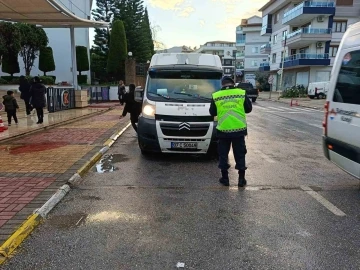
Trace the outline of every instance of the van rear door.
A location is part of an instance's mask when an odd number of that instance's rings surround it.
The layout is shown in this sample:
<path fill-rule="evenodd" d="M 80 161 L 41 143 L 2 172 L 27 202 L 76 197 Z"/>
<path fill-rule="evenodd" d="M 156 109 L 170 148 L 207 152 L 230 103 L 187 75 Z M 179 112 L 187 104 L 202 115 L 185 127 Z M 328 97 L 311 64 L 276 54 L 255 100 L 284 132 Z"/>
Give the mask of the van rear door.
<path fill-rule="evenodd" d="M 331 145 L 330 150 L 330 159 L 348 172 L 357 177 L 360 177 L 360 47 L 339 50 L 339 61 L 342 59 L 341 63 L 337 65 L 334 74 L 338 74 L 337 78 L 331 81 L 335 83 L 335 89 L 329 93 L 328 102 L 329 100 L 329 112 L 327 118 L 327 133 L 328 143 Z"/>

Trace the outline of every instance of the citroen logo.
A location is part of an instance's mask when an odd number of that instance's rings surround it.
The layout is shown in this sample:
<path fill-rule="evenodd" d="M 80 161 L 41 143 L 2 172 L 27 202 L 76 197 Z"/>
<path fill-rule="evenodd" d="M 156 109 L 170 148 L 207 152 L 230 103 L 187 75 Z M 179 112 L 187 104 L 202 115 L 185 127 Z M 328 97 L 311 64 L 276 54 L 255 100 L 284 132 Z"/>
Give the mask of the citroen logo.
<path fill-rule="evenodd" d="M 179 124 L 179 130 L 185 129 L 190 130 L 190 124 L 184 122 L 184 123 Z"/>

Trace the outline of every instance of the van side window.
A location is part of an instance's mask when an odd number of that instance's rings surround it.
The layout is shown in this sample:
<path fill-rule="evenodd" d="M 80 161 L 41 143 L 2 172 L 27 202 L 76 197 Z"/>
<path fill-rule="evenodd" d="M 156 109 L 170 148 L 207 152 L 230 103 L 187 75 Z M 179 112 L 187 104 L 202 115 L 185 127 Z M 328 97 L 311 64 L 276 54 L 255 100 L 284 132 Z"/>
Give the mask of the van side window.
<path fill-rule="evenodd" d="M 334 103 L 335 102 L 360 105 L 360 50 L 356 50 L 348 53 L 344 56 L 342 63 L 337 80 L 335 89 L 335 93 L 333 99 Z"/>

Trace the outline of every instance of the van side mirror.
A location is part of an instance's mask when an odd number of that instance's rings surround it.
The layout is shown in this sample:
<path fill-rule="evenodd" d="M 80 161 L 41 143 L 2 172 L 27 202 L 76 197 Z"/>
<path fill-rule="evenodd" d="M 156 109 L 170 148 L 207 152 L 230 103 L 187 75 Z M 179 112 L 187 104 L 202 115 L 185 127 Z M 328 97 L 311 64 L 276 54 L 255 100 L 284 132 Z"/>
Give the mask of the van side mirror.
<path fill-rule="evenodd" d="M 137 102 L 142 103 L 143 101 L 144 89 L 138 88 L 136 88 L 134 94 L 134 100 Z"/>

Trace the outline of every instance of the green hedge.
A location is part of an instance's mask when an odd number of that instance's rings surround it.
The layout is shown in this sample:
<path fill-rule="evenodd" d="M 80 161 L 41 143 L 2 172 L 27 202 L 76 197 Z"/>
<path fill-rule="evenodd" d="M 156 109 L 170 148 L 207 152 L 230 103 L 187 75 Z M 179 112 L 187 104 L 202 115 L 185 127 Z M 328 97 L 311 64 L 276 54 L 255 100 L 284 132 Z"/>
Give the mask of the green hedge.
<path fill-rule="evenodd" d="M 87 75 L 79 75 L 77 76 L 78 82 L 78 84 L 87 84 Z"/>
<path fill-rule="evenodd" d="M 18 85 L 20 82 L 20 77 L 16 77 L 14 76 L 11 81 L 11 79 L 10 76 L 2 76 L 0 79 L 0 84 L 13 84 Z M 56 76 L 40 76 L 40 80 L 41 80 L 43 84 L 50 85 L 54 85 L 55 83 Z M 33 78 L 32 76 L 28 76 L 26 77 L 30 83 L 32 82 Z"/>
<path fill-rule="evenodd" d="M 295 86 L 289 87 L 285 90 L 282 93 L 281 97 L 284 98 L 296 98 L 307 97 L 307 88 L 306 88 L 302 85 L 297 85 Z"/>

